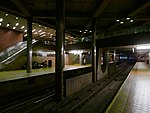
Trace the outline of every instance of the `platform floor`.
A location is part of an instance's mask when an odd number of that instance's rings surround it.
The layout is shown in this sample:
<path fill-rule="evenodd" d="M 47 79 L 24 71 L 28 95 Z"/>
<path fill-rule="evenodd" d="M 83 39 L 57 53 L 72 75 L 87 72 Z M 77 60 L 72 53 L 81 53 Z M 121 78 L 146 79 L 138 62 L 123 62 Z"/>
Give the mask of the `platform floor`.
<path fill-rule="evenodd" d="M 132 70 L 124 83 L 121 87 L 116 96 L 108 108 L 105 113 L 150 113 L 150 68 L 143 62 L 137 62 Z"/>
<path fill-rule="evenodd" d="M 26 70 L 22 70 L 8 71 L 0 72 L 0 82 L 8 81 L 13 80 L 24 78 L 36 76 L 39 76 L 44 74 L 53 73 L 55 72 L 55 68 L 53 67 L 45 67 L 47 68 L 32 69 L 32 73 L 27 73 Z M 89 67 L 92 65 L 87 65 L 83 66 L 85 65 L 80 66 L 79 64 L 74 64 L 76 65 L 65 65 L 64 71 L 69 70 L 77 69 L 78 68 L 82 68 Z"/>

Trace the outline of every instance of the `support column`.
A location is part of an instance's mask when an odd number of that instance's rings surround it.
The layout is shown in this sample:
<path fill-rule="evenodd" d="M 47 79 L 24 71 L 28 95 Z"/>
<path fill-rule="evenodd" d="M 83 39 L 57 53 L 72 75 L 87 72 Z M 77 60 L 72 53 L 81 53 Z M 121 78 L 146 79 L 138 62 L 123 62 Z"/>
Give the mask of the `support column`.
<path fill-rule="evenodd" d="M 27 20 L 27 73 L 31 73 L 32 71 L 32 17 L 29 17 Z"/>
<path fill-rule="evenodd" d="M 79 62 L 82 67 L 82 53 L 80 53 L 79 56 Z"/>
<path fill-rule="evenodd" d="M 148 64 L 150 68 L 150 52 L 149 50 L 148 57 Z"/>
<path fill-rule="evenodd" d="M 96 67 L 96 19 L 92 19 L 92 66 L 93 70 L 92 75 L 92 82 L 96 82 L 97 78 L 96 71 L 97 70 Z"/>
<path fill-rule="evenodd" d="M 116 67 L 116 50 L 114 50 L 114 63 Z"/>
<path fill-rule="evenodd" d="M 65 4 L 64 6 L 65 0 L 56 0 L 56 8 L 57 12 L 56 17 L 56 58 L 55 73 L 55 78 L 56 92 L 55 90 L 56 99 L 57 101 L 61 101 L 63 98 L 63 76 L 64 60 L 64 34 L 65 36 L 64 31 L 65 24 L 64 19 L 65 21 L 64 17 L 65 19 Z"/>

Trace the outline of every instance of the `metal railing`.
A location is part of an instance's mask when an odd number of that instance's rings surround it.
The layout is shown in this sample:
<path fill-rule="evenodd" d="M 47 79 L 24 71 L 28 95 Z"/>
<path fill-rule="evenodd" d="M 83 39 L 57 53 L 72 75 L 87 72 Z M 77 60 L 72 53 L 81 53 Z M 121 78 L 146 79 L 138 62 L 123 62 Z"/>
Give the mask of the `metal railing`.
<path fill-rule="evenodd" d="M 0 65 L 1 63 L 0 67 L 1 69 L 3 64 L 4 65 L 9 64 L 12 60 L 12 58 L 27 48 L 27 41 L 23 41 L 25 42 L 20 42 L 15 45 L 8 48 L 7 48 L 0 53 Z M 33 44 L 38 41 L 33 40 L 32 43 Z"/>
<path fill-rule="evenodd" d="M 104 33 L 99 34 L 97 37 L 97 39 L 109 38 L 114 37 L 126 35 L 134 34 L 146 32 L 150 32 L 150 26 L 146 25 L 142 25 L 142 26 L 135 27 L 133 28 L 129 28 L 116 31 Z"/>

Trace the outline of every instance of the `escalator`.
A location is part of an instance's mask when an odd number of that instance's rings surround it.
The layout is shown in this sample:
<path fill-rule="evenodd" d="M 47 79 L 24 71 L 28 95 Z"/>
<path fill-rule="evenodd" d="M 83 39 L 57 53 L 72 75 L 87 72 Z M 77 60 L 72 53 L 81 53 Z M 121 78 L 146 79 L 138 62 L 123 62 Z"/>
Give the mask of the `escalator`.
<path fill-rule="evenodd" d="M 25 42 L 20 42 L 15 45 L 12 46 L 7 48 L 1 52 L 0 53 L 0 71 L 4 71 L 8 69 L 6 68 L 13 62 L 17 59 L 20 58 L 20 60 L 25 61 L 23 62 L 18 62 L 17 65 L 20 65 L 18 64 L 23 63 L 23 65 L 26 60 L 26 58 L 22 58 L 25 56 L 27 48 L 27 41 L 23 41 Z M 32 43 L 32 47 L 38 43 L 38 41 L 33 40 Z M 15 66 L 14 63 L 13 65 Z"/>

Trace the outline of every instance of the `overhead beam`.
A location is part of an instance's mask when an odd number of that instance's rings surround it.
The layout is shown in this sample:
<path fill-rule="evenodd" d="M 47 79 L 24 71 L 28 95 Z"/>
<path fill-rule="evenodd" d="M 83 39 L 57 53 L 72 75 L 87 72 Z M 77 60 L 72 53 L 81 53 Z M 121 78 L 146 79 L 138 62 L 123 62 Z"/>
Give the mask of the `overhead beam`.
<path fill-rule="evenodd" d="M 104 10 L 112 0 L 103 0 L 102 3 L 101 2 L 99 6 L 92 16 L 92 18 L 96 18 L 100 16 L 103 12 Z M 89 29 L 91 26 L 91 19 L 86 26 L 85 29 Z M 83 35 L 82 33 L 81 36 Z"/>
<path fill-rule="evenodd" d="M 26 10 L 24 6 L 22 5 L 24 4 L 21 4 L 19 0 L 11 0 L 18 8 L 18 10 L 19 8 L 21 12 L 26 16 L 31 16 L 29 12 L 28 13 L 27 8 Z"/>
<path fill-rule="evenodd" d="M 49 19 L 56 19 L 56 17 L 52 16 L 34 16 L 34 18 L 41 19 L 46 19 L 44 18 Z M 79 19 L 92 19 L 89 17 L 65 17 L 65 19 L 71 20 L 76 19 L 74 20 Z"/>
<path fill-rule="evenodd" d="M 136 15 L 146 8 L 150 6 L 150 1 L 147 2 L 143 5 L 137 9 L 132 12 L 133 13 L 128 14 L 128 17 L 132 17 Z M 109 28 L 107 29 L 110 30 L 114 28 L 120 24 L 117 23 L 115 24 Z"/>
<path fill-rule="evenodd" d="M 150 1 L 149 1 L 143 5 L 128 15 L 130 17 L 132 17 L 139 13 L 146 8 L 150 6 Z"/>
<path fill-rule="evenodd" d="M 110 38 L 98 39 L 97 42 L 97 47 L 102 48 L 110 47 L 113 48 L 111 47 L 122 46 L 134 45 L 141 44 L 146 44 L 150 43 L 149 36 L 150 36 L 150 32 L 145 32 L 143 33 L 132 34 L 130 35 L 118 36 L 115 38 Z"/>
<path fill-rule="evenodd" d="M 4 11 L 5 12 L 13 14 L 17 16 L 21 16 L 23 17 L 25 16 L 21 13 L 16 11 L 14 11 L 11 9 L 5 8 L 7 7 L 0 6 L 0 10 Z"/>
<path fill-rule="evenodd" d="M 103 0 L 103 1 L 99 6 L 93 15 L 92 18 L 96 18 L 100 16 L 104 10 L 108 5 L 111 1 L 112 0 Z"/>

